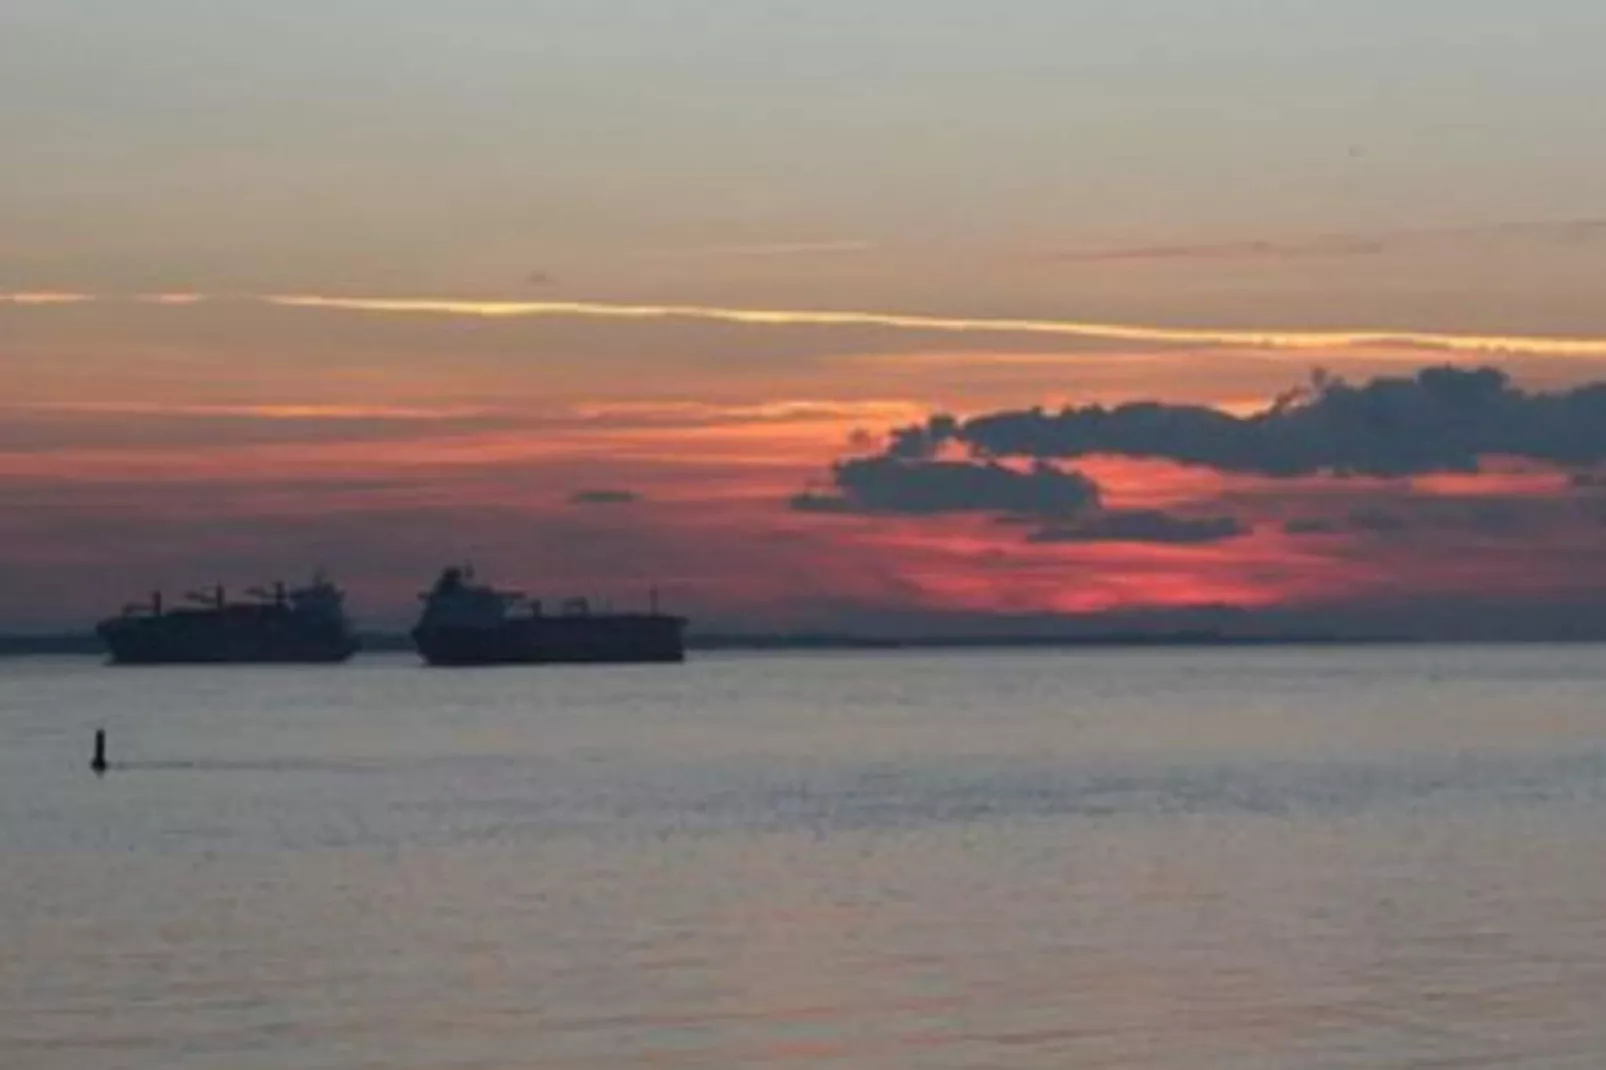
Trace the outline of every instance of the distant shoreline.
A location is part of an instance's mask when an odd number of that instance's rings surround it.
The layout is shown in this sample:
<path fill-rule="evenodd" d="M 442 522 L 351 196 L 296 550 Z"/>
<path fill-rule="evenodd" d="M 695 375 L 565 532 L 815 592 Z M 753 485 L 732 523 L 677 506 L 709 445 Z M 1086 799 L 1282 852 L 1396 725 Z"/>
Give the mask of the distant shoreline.
<path fill-rule="evenodd" d="M 955 636 L 862 636 L 822 633 L 745 633 L 688 635 L 689 651 L 732 652 L 943 650 L 1224 648 L 1311 646 L 1550 644 L 1589 644 L 1606 642 L 1602 636 L 1458 637 L 1314 634 L 1262 635 L 1234 635 L 1202 631 L 1118 632 L 1079 635 Z M 104 646 L 93 635 L 69 634 L 0 634 L 0 658 L 40 656 L 88 656 L 105 654 Z M 405 653 L 414 650 L 409 637 L 400 634 L 377 633 L 361 636 L 361 653 Z"/>

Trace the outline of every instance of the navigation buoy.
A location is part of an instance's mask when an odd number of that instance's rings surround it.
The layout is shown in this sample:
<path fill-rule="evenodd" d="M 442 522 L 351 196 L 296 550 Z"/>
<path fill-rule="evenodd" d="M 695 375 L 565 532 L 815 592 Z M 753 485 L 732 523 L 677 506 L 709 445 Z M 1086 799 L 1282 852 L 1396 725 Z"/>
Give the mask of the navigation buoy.
<path fill-rule="evenodd" d="M 106 757 L 106 734 L 104 729 L 96 730 L 95 739 L 94 755 L 91 765 L 92 770 L 98 775 L 105 773 L 108 767 Z"/>

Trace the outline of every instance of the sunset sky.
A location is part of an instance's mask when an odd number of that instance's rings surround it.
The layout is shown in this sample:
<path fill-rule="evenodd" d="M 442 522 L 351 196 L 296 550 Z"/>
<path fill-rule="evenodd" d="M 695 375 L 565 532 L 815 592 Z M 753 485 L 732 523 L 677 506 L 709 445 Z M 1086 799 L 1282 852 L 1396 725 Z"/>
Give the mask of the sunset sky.
<path fill-rule="evenodd" d="M 1180 622 L 1228 606 L 1281 626 L 1474 632 L 1606 625 L 1606 112 L 1606 6 L 1581 0 L 1351 0 L 853 0 L 328 0 L 308 2 L 5 0 L 0 28 L 0 627 L 79 627 L 148 591 L 333 572 L 364 625 L 403 624 L 438 567 L 462 559 L 509 586 L 638 602 L 653 585 L 704 628 L 974 629 L 1087 613 Z"/>

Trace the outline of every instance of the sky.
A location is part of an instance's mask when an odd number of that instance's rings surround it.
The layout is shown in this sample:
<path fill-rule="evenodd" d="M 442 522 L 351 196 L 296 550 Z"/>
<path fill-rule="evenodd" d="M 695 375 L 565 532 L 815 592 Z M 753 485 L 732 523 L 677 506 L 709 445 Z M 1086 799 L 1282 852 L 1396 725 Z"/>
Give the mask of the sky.
<path fill-rule="evenodd" d="M 364 624 L 403 624 L 438 568 L 463 559 L 510 587 L 642 602 L 652 586 L 706 629 L 1019 630 L 1082 620 L 1488 634 L 1606 629 L 1606 313 L 1606 70 L 1597 63 L 1606 10 L 1582 0 L 1351 0 L 1011 0 L 610 0 L 321 1 L 6 0 L 0 17 L 0 627 L 77 627 L 148 591 L 333 572 Z"/>

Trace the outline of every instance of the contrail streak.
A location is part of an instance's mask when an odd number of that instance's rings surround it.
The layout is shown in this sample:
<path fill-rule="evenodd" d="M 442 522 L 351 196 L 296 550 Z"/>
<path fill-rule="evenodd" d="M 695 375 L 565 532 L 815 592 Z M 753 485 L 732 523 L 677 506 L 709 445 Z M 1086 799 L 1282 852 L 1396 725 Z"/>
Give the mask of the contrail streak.
<path fill-rule="evenodd" d="M 26 306 L 126 300 L 180 307 L 216 300 L 257 303 L 280 308 L 491 319 L 556 318 L 627 321 L 693 321 L 757 327 L 858 327 L 902 331 L 995 335 L 1050 336 L 1087 340 L 1303 352 L 1342 349 L 1389 349 L 1462 354 L 1567 357 L 1606 357 L 1606 337 L 1481 334 L 1378 329 L 1334 330 L 1224 329 L 1156 326 L 1050 319 L 962 317 L 849 310 L 797 310 L 591 302 L 550 302 L 424 298 L 349 297 L 295 294 L 218 298 L 197 294 L 137 295 L 129 298 L 67 293 L 0 293 L 0 305 Z"/>
<path fill-rule="evenodd" d="M 0 305 L 33 306 L 47 306 L 86 303 L 97 300 L 94 295 L 68 292 L 46 292 L 20 292 L 0 293 Z"/>
<path fill-rule="evenodd" d="M 381 313 L 494 318 L 578 318 L 620 320 L 690 320 L 752 326 L 863 327 L 932 332 L 1051 336 L 1096 340 L 1302 351 L 1342 348 L 1407 348 L 1442 352 L 1580 357 L 1606 357 L 1606 338 L 1474 334 L 1376 330 L 1328 331 L 1224 330 L 1019 318 L 969 318 L 859 311 L 777 310 L 692 306 L 565 302 L 471 301 L 443 299 L 351 298 L 280 294 L 263 299 L 274 306 Z"/>

